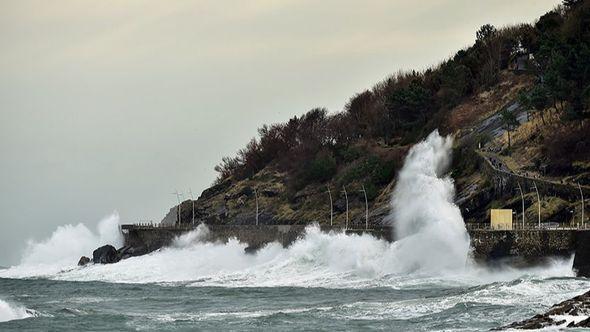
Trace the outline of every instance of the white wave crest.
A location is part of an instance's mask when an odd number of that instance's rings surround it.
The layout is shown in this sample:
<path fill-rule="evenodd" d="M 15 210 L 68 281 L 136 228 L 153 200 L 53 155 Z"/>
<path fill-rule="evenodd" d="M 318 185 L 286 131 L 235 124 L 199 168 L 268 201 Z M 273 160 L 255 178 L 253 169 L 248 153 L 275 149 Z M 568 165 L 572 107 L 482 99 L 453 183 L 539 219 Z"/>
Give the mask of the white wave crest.
<path fill-rule="evenodd" d="M 454 184 L 452 179 L 445 175 L 451 160 L 452 137 L 441 137 L 438 131 L 434 131 L 423 141 L 412 147 L 399 174 L 398 181 L 392 197 L 393 218 L 393 224 L 397 241 L 395 245 L 398 257 L 398 262 L 405 271 L 419 271 L 431 273 L 438 273 L 442 270 L 455 270 L 464 268 L 467 262 L 470 242 L 459 208 L 454 204 Z"/>
<path fill-rule="evenodd" d="M 0 322 L 4 322 L 14 320 L 23 319 L 35 316 L 35 312 L 24 307 L 6 302 L 7 301 L 0 300 Z"/>
<path fill-rule="evenodd" d="M 70 268 L 75 266 L 82 255 L 86 256 L 91 255 L 96 248 L 105 244 L 109 244 L 119 247 L 123 245 L 123 238 L 119 228 L 119 215 L 115 212 L 99 222 L 96 232 L 92 232 L 87 226 L 81 223 L 74 225 L 67 225 L 59 226 L 52 234 L 49 238 L 41 241 L 29 240 L 26 248 L 23 254 L 19 265 L 0 271 L 0 275 L 10 276 L 29 275 L 36 276 L 51 275 L 57 273 L 66 268 Z"/>
<path fill-rule="evenodd" d="M 246 245 L 232 238 L 226 243 L 205 243 L 209 231 L 205 226 L 175 239 L 172 245 L 147 255 L 127 259 L 115 264 L 74 267 L 79 257 L 91 253 L 97 246 L 122 240 L 118 231 L 118 216 L 112 216 L 102 222 L 97 235 L 82 225 L 59 227 L 48 240 L 31 244 L 20 265 L 0 272 L 0 277 L 25 277 L 44 276 L 54 279 L 88 281 L 92 280 L 129 283 L 184 283 L 194 286 L 211 285 L 229 287 L 254 286 L 260 287 L 287 286 L 316 287 L 409 287 L 432 284 L 477 284 L 518 279 L 522 277 L 545 278 L 557 276 L 571 276 L 571 260 L 555 262 L 550 269 L 540 269 L 491 271 L 468 262 L 469 239 L 459 209 L 453 203 L 454 190 L 452 180 L 444 174 L 449 164 L 452 140 L 433 132 L 427 139 L 412 148 L 400 173 L 392 199 L 393 214 L 398 240 L 392 244 L 368 235 L 347 235 L 342 232 L 323 233 L 316 224 L 306 228 L 305 236 L 284 249 L 279 243 L 270 243 L 254 254 L 245 254 Z M 54 263 L 46 266 L 40 265 L 49 260 Z"/>

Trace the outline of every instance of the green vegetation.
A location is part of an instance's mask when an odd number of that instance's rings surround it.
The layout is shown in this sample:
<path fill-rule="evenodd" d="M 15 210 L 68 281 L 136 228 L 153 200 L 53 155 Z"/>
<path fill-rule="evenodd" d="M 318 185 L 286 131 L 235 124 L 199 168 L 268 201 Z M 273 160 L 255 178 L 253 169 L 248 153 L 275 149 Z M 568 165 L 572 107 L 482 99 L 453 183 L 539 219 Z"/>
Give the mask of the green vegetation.
<path fill-rule="evenodd" d="M 308 183 L 329 181 L 343 169 L 345 174 L 337 177 L 336 182 L 365 181 L 379 188 L 393 179 L 401 160 L 384 160 L 363 150 L 360 146 L 368 142 L 385 148 L 415 143 L 435 128 L 443 127 L 443 121 L 452 109 L 468 97 L 492 87 L 498 82 L 501 71 L 510 69 L 537 77 L 534 86 L 520 94 L 521 104 L 539 114 L 545 124 L 545 109 L 550 108 L 563 116 L 562 121 L 587 119 L 590 102 L 590 1 L 565 0 L 562 5 L 542 16 L 534 25 L 524 24 L 498 29 L 488 24 L 481 27 L 475 34 L 475 44 L 459 51 L 449 59 L 436 66 L 420 72 L 415 71 L 399 73 L 352 97 L 341 112 L 330 114 L 325 109 L 317 108 L 281 124 L 266 125 L 259 129 L 257 138 L 253 139 L 234 157 L 225 157 L 215 169 L 219 174 L 218 183 L 230 179 L 239 180 L 249 178 L 270 164 L 288 175 L 292 186 L 302 188 Z M 501 116 L 511 145 L 510 132 L 518 125 L 512 113 L 504 111 Z M 554 138 L 548 149 L 557 153 L 561 140 Z M 571 144 L 581 136 L 575 136 L 564 148 L 572 150 Z M 465 163 L 463 172 L 471 167 Z M 471 159 L 466 150 L 462 154 Z"/>

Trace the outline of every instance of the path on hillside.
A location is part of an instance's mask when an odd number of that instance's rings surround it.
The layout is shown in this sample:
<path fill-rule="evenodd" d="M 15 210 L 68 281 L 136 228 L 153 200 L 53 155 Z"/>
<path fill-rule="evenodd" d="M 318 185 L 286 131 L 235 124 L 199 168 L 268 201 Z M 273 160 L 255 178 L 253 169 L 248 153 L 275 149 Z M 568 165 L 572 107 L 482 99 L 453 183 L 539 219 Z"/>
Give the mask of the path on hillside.
<path fill-rule="evenodd" d="M 505 134 L 506 130 L 503 128 L 503 124 L 500 111 L 505 110 L 514 114 L 520 125 L 524 124 L 530 120 L 527 114 L 527 110 L 517 101 L 512 101 L 505 106 L 500 110 L 491 115 L 486 118 L 473 128 L 467 136 L 471 137 L 475 134 L 482 136 L 486 135 L 493 139 Z M 519 177 L 533 181 L 542 182 L 549 185 L 562 185 L 570 187 L 579 191 L 578 184 L 564 181 L 557 181 L 540 176 L 532 176 L 527 173 L 522 173 L 510 168 L 502 159 L 502 157 L 497 153 L 501 151 L 497 148 L 486 147 L 487 143 L 484 143 L 484 146 L 475 149 L 476 154 L 482 158 L 495 171 L 506 175 Z M 590 186 L 585 185 L 581 185 L 583 192 L 590 191 Z"/>

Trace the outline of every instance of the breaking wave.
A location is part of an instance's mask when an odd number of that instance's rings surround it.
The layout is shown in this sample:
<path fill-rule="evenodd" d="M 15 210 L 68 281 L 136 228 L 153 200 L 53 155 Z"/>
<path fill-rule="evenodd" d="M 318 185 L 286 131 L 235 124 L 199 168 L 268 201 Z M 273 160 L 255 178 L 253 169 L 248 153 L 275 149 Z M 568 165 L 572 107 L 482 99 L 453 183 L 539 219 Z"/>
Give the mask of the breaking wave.
<path fill-rule="evenodd" d="M 14 320 L 23 319 L 36 316 L 36 312 L 34 311 L 18 305 L 11 304 L 0 299 L 0 322 L 4 322 Z"/>
<path fill-rule="evenodd" d="M 450 161 L 452 140 L 433 132 L 427 139 L 412 148 L 400 173 L 397 186 L 392 197 L 393 217 L 398 237 L 397 242 L 391 243 L 367 235 L 347 235 L 342 232 L 323 233 L 317 225 L 308 226 L 303 237 L 285 249 L 279 243 L 270 243 L 254 254 L 245 254 L 246 245 L 232 238 L 226 243 L 204 243 L 208 230 L 203 224 L 195 230 L 176 239 L 171 246 L 143 256 L 130 258 L 115 264 L 77 267 L 76 263 L 81 255 L 87 255 L 96 248 L 107 243 L 120 246 L 122 242 L 116 214 L 102 220 L 95 234 L 82 224 L 59 227 L 48 240 L 30 243 L 20 265 L 0 271 L 0 277 L 44 277 L 61 280 L 96 281 L 131 283 L 181 283 L 189 286 L 262 287 L 286 286 L 351 288 L 378 287 L 413 287 L 417 285 L 462 284 L 474 285 L 512 280 L 526 276 L 537 278 L 572 276 L 570 260 L 555 261 L 548 267 L 522 270 L 508 269 L 492 271 L 475 265 L 468 260 L 469 240 L 459 209 L 453 203 L 454 189 L 452 180 L 445 173 Z"/>
<path fill-rule="evenodd" d="M 74 225 L 69 224 L 60 226 L 46 239 L 41 241 L 29 240 L 22 256 L 20 263 L 17 267 L 12 267 L 5 270 L 1 270 L 0 277 L 4 274 L 10 275 L 11 271 L 18 270 L 25 274 L 36 276 L 51 275 L 59 272 L 63 269 L 72 267 L 72 263 L 76 264 L 80 257 L 91 255 L 96 248 L 107 243 L 120 247 L 123 243 L 123 238 L 119 228 L 119 216 L 116 212 L 101 220 L 98 224 L 95 232 L 91 231 L 87 226 L 81 223 Z"/>

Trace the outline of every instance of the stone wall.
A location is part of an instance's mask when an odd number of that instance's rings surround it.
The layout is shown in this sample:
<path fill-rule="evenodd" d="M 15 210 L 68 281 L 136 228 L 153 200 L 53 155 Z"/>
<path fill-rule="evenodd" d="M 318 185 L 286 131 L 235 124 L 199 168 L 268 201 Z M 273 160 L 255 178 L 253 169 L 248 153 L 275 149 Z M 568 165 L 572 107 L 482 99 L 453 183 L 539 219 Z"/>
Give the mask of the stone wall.
<path fill-rule="evenodd" d="M 539 258 L 560 256 L 565 257 L 570 255 L 575 251 L 576 241 L 576 231 L 570 230 L 534 230 L 529 230 L 498 231 L 484 230 L 471 230 L 470 233 L 474 257 L 479 260 L 492 261 L 498 259 L 510 257 L 519 257 L 527 261 L 533 262 Z"/>
<path fill-rule="evenodd" d="M 579 271 L 581 275 L 590 276 L 590 231 L 580 231 L 563 229 L 496 231 L 481 229 L 483 230 L 469 230 L 473 252 L 473 256 L 477 261 L 490 263 L 491 262 L 509 260 L 513 263 L 531 264 L 540 263 L 551 257 L 569 257 L 575 253 L 574 268 Z M 207 241 L 226 243 L 232 237 L 246 244 L 250 248 L 255 249 L 271 242 L 278 242 L 286 247 L 304 235 L 306 225 L 210 225 Z M 146 248 L 149 252 L 170 244 L 176 237 L 192 230 L 192 227 L 159 227 L 124 225 L 122 229 L 125 237 L 125 245 Z M 346 230 L 346 234 L 370 234 L 378 238 L 388 241 L 393 241 L 393 234 L 391 226 L 371 229 Z M 334 231 L 339 233 L 343 229 L 339 227 L 321 226 L 321 231 L 326 232 Z"/>
<path fill-rule="evenodd" d="M 208 226 L 210 232 L 206 241 L 226 243 L 231 238 L 235 238 L 251 247 L 259 247 L 267 243 L 274 242 L 278 242 L 285 246 L 289 245 L 304 235 L 306 225 L 224 225 L 214 224 Z M 128 225 L 123 225 L 122 229 L 125 239 L 125 245 L 136 247 L 146 247 L 148 251 L 152 251 L 172 243 L 174 238 L 192 230 L 192 227 L 181 227 L 169 226 L 159 227 Z M 378 227 L 369 230 L 359 229 L 350 229 L 346 231 L 349 234 L 359 234 L 368 233 L 376 237 L 389 241 L 393 240 L 391 227 Z M 334 231 L 337 232 L 342 232 L 342 227 L 336 226 L 320 226 L 321 231 L 326 232 Z"/>

